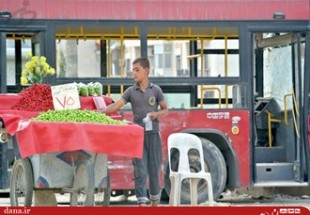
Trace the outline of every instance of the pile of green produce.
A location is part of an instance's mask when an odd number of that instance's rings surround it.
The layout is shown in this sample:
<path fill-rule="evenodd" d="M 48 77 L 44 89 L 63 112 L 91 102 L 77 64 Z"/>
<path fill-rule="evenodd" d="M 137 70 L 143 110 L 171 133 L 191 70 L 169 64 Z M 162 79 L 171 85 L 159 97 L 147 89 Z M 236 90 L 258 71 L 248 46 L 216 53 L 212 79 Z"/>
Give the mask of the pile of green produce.
<path fill-rule="evenodd" d="M 43 112 L 36 117 L 31 120 L 50 122 L 77 122 L 92 123 L 109 124 L 118 125 L 122 125 L 126 124 L 126 123 L 120 120 L 116 120 L 102 113 L 88 110 L 48 110 L 50 111 Z"/>

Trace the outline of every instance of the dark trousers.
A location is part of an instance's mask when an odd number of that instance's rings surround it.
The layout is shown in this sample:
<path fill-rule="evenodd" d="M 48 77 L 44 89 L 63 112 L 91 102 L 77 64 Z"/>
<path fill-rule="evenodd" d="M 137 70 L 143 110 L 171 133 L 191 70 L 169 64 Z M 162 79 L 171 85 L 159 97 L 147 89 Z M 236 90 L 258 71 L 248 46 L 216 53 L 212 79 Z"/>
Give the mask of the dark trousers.
<path fill-rule="evenodd" d="M 147 197 L 147 191 L 146 182 L 148 177 L 149 183 L 149 191 L 151 200 L 160 200 L 160 171 L 162 160 L 162 145 L 160 136 L 159 132 L 155 133 L 144 133 L 144 144 L 143 155 L 142 159 L 133 158 L 135 189 L 135 193 L 139 203 L 144 203 L 148 200 Z"/>

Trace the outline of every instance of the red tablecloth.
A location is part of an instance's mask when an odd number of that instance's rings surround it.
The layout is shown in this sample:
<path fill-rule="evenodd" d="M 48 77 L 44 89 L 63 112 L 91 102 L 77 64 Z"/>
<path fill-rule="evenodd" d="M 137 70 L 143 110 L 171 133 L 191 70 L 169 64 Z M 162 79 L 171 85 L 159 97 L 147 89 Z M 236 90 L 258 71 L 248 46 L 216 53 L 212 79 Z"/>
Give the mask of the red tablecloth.
<path fill-rule="evenodd" d="M 35 154 L 55 152 L 79 150 L 87 150 L 96 153 L 101 153 L 124 156 L 141 158 L 143 147 L 143 128 L 137 125 L 108 125 L 85 123 L 58 123 L 31 121 L 29 119 L 37 116 L 40 112 L 10 110 L 12 106 L 16 104 L 22 98 L 17 94 L 0 94 L 0 118 L 3 119 L 6 131 L 11 135 L 16 135 L 22 157 L 26 157 Z M 96 108 L 92 97 L 80 97 L 81 105 L 81 109 L 88 109 L 92 110 Z M 102 95 L 107 105 L 112 103 L 112 99 Z M 115 113 L 110 117 L 120 119 L 119 115 Z"/>
<path fill-rule="evenodd" d="M 135 124 L 123 125 L 108 125 L 89 123 L 62 123 L 42 122 L 29 120 L 29 118 L 34 117 L 39 114 L 38 112 L 18 111 L 6 110 L 8 111 L 0 110 L 0 117 L 4 122 L 6 131 L 11 135 L 16 135 L 18 142 L 20 152 L 22 157 L 26 157 L 35 154 L 66 151 L 83 150 L 87 150 L 91 152 L 131 157 L 141 158 L 142 156 L 144 133 L 143 128 Z"/>
<path fill-rule="evenodd" d="M 27 127 L 22 130 L 17 132 L 16 135 L 20 151 L 22 157 L 26 157 L 35 154 L 66 151 L 83 150 L 87 150 L 96 153 L 100 153 L 139 158 L 142 158 L 144 133 L 143 128 L 135 124 L 125 125 L 107 125 L 88 123 L 59 123 L 45 122 L 31 121 Z"/>
<path fill-rule="evenodd" d="M 25 124 L 23 122 L 27 121 L 31 118 L 38 116 L 40 112 L 31 111 L 27 111 L 9 110 L 0 110 L 0 120 L 1 118 L 4 122 L 4 126 L 6 130 L 11 136 L 15 135 L 16 132 L 24 128 Z"/>
<path fill-rule="evenodd" d="M 19 94 L 13 94 L 7 93 L 9 94 L 0 94 L 0 110 L 10 110 L 12 107 L 13 106 L 17 104 L 22 98 Z"/>

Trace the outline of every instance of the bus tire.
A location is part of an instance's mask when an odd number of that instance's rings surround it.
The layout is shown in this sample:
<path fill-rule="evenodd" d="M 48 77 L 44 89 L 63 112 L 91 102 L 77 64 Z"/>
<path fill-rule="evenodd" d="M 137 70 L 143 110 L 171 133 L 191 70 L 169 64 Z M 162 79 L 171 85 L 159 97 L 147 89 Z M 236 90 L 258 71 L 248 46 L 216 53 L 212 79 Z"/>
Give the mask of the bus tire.
<path fill-rule="evenodd" d="M 219 149 L 210 141 L 204 138 L 200 138 L 203 145 L 204 156 L 205 164 L 205 170 L 211 172 L 214 200 L 218 199 L 221 194 L 226 186 L 227 172 L 225 159 Z M 198 185 L 198 203 L 202 203 L 208 201 L 208 193 L 207 186 L 206 182 L 201 181 Z M 190 204 L 190 192 L 188 183 L 185 179 L 182 183 L 181 198 L 181 204 Z M 165 192 L 169 195 L 171 187 L 169 176 L 170 172 L 169 166 L 167 166 L 164 180 L 165 184 Z M 191 159 L 191 169 L 196 169 L 199 164 L 196 164 L 195 159 Z M 177 159 L 172 159 L 172 166 L 175 167 L 179 164 Z M 171 156 L 174 157 L 173 153 Z"/>
<path fill-rule="evenodd" d="M 226 187 L 227 173 L 226 163 L 222 153 L 221 152 L 215 145 L 214 143 L 209 140 L 205 138 L 200 138 L 202 142 L 204 154 L 205 165 L 206 171 L 212 172 L 211 173 L 211 175 L 213 187 L 213 191 L 214 199 L 218 199 Z"/>

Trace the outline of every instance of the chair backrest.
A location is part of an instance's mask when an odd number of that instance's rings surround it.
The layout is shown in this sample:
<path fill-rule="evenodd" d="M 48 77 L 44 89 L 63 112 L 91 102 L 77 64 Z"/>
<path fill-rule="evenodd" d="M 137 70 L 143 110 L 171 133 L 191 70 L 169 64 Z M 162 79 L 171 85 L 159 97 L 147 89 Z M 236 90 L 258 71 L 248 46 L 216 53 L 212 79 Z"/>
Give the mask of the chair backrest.
<path fill-rule="evenodd" d="M 189 163 L 188 152 L 193 149 L 198 150 L 199 154 L 201 169 L 198 173 L 201 172 L 205 172 L 204 165 L 204 160 L 202 144 L 201 140 L 195 135 L 186 133 L 174 133 L 168 136 L 168 156 L 170 172 L 176 172 L 175 170 L 171 168 L 172 159 L 171 154 L 171 150 L 176 148 L 179 152 L 179 163 L 177 172 L 181 172 L 190 173 L 190 165 Z"/>

